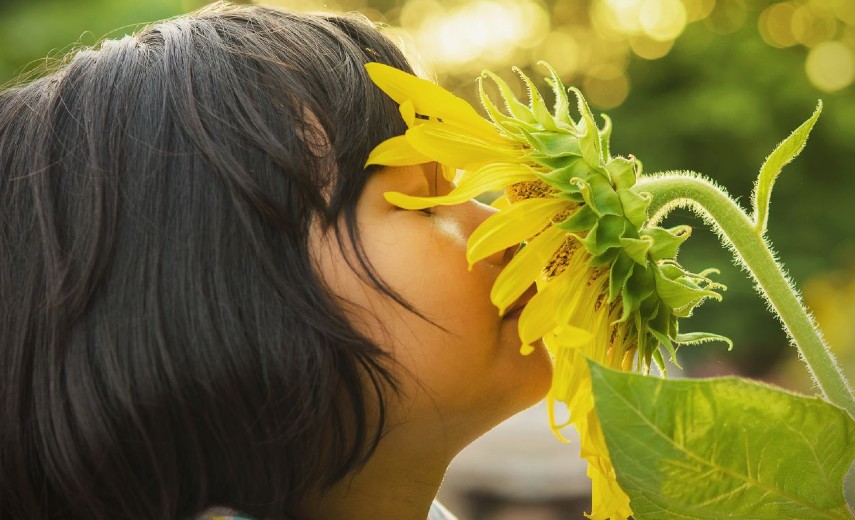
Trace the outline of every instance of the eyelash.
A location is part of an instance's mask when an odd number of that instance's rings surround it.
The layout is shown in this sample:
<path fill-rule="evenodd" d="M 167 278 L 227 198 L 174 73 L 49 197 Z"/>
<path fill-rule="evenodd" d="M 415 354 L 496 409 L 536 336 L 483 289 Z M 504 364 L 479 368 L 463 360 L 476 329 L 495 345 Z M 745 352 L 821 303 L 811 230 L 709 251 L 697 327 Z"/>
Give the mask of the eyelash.
<path fill-rule="evenodd" d="M 435 208 L 433 207 L 429 207 L 431 208 L 425 208 L 418 210 L 420 212 L 424 214 L 429 216 L 433 216 Z"/>

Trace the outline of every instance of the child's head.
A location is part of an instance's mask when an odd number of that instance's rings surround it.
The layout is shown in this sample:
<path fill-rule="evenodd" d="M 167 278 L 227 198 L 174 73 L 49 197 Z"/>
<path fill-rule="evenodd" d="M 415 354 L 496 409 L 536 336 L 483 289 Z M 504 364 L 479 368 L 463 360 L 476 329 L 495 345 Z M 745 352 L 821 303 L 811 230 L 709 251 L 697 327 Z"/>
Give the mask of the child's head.
<path fill-rule="evenodd" d="M 262 7 L 219 7 L 153 25 L 129 37 L 76 53 L 51 75 L 0 93 L 0 514 L 12 518 L 170 518 L 190 515 L 217 503 L 259 516 L 282 516 L 308 492 L 331 486 L 364 465 L 384 443 L 401 443 L 395 431 L 428 439 L 446 437 L 449 445 L 430 448 L 440 460 L 506 416 L 539 398 L 549 381 L 545 356 L 517 357 L 516 321 L 500 318 L 488 299 L 490 285 L 510 254 L 483 261 L 469 274 L 464 257 L 466 235 L 491 211 L 475 203 L 440 209 L 433 215 L 397 210 L 382 198 L 383 191 L 448 190 L 432 165 L 367 171 L 362 167 L 372 147 L 405 130 L 395 104 L 371 83 L 362 65 L 372 60 L 411 70 L 401 51 L 358 16 L 296 15 Z"/>

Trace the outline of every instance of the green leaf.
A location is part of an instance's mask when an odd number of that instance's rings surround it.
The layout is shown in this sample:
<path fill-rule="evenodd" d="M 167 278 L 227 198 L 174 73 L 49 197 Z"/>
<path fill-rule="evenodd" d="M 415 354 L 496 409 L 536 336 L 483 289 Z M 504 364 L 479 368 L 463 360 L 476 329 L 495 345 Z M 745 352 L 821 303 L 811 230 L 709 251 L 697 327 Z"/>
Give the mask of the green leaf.
<path fill-rule="evenodd" d="M 754 227 L 757 232 L 762 235 L 765 231 L 769 208 L 772 186 L 783 167 L 794 159 L 802 150 L 812 129 L 822 110 L 822 102 L 819 101 L 815 110 L 811 117 L 801 125 L 776 147 L 774 151 L 767 157 L 762 166 L 752 194 L 752 200 Z"/>
<path fill-rule="evenodd" d="M 635 520 L 721 520 L 784 520 L 853 519 L 842 492 L 842 480 L 855 455 L 855 423 L 845 412 L 818 398 L 801 397 L 765 385 L 733 377 L 702 380 L 671 380 L 614 371 L 590 362 L 595 405 L 618 481 L 630 498 Z"/>

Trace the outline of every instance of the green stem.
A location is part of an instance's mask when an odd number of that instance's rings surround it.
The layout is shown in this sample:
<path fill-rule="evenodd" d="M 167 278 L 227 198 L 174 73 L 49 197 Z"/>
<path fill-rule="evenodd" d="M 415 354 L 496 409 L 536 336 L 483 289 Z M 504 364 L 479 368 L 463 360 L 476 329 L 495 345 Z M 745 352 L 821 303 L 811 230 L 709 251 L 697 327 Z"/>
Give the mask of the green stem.
<path fill-rule="evenodd" d="M 754 223 L 725 191 L 706 179 L 692 173 L 669 173 L 642 177 L 632 189 L 637 193 L 648 192 L 651 196 L 650 213 L 655 221 L 661 220 L 670 210 L 680 206 L 688 206 L 714 226 L 724 244 L 732 247 L 735 257 L 753 276 L 760 290 L 775 310 L 798 349 L 816 383 L 830 402 L 844 409 L 855 419 L 855 400 L 845 378 L 795 289 L 775 259 L 765 239 L 754 228 Z"/>

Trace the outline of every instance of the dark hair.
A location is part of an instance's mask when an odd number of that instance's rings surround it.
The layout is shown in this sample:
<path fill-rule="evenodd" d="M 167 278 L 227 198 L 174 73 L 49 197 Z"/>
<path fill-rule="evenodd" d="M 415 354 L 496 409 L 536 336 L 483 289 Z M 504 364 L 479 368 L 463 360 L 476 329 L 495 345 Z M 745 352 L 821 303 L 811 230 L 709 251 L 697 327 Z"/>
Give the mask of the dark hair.
<path fill-rule="evenodd" d="M 283 517 L 307 490 L 333 484 L 365 462 L 382 435 L 384 395 L 395 383 L 383 351 L 356 331 L 314 270 L 307 241 L 311 225 L 334 230 L 340 244 L 360 250 L 354 208 L 368 176 L 362 165 L 375 144 L 404 130 L 395 104 L 370 82 L 362 64 L 376 60 L 411 72 L 404 55 L 362 16 L 299 15 L 266 8 L 218 6 L 146 27 L 135 35 L 76 52 L 54 73 L 0 94 L 0 518 L 184 518 L 216 503 L 259 517 Z M 354 268 L 383 288 L 361 253 Z"/>

